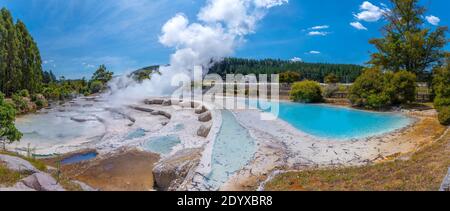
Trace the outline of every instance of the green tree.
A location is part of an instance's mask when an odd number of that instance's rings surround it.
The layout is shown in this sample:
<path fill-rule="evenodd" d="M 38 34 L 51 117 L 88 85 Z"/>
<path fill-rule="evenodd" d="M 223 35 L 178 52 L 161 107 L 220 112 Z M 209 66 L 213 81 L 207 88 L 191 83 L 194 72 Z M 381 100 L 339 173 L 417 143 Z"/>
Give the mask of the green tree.
<path fill-rule="evenodd" d="M 16 128 L 14 123 L 15 121 L 16 112 L 12 105 L 8 103 L 4 100 L 4 94 L 0 92 L 0 141 L 4 143 L 4 144 L 8 143 L 9 144 L 18 141 L 22 138 L 22 133 Z"/>
<path fill-rule="evenodd" d="M 319 84 L 317 82 L 311 81 L 305 80 L 307 81 L 298 82 L 293 84 L 292 89 L 290 93 L 291 98 L 293 101 L 307 103 L 316 103 L 323 102 L 323 98 L 321 88 Z"/>
<path fill-rule="evenodd" d="M 442 67 L 436 67 L 434 71 L 433 85 L 433 89 L 435 96 L 435 106 L 439 108 L 439 107 L 450 106 L 450 58 L 448 58 L 446 64 L 441 66 Z"/>
<path fill-rule="evenodd" d="M 16 30 L 18 38 L 20 42 L 19 49 L 19 57 L 21 62 L 20 64 L 20 68 L 22 72 L 21 87 L 22 89 L 26 89 L 34 93 L 40 91 L 42 80 L 42 63 L 39 51 L 36 44 L 27 29 L 24 23 L 19 20 L 16 25 Z"/>
<path fill-rule="evenodd" d="M 111 79 L 112 81 L 113 73 L 113 72 L 108 71 L 105 65 L 100 65 L 99 67 L 93 75 L 92 77 L 92 81 L 99 81 L 103 83 L 104 84 L 108 83 Z"/>
<path fill-rule="evenodd" d="M 18 38 L 15 26 L 11 14 L 7 9 L 3 8 L 0 12 L 0 62 L 0 81 L 1 88 L 0 90 L 8 96 L 12 94 L 16 91 L 20 89 L 22 76 L 22 72 L 20 68 L 21 64 L 19 56 L 20 46 L 20 42 Z"/>
<path fill-rule="evenodd" d="M 434 32 L 429 28 L 425 28 L 423 18 L 426 9 L 418 4 L 419 0 L 391 0 L 392 6 L 389 12 L 385 12 L 385 17 L 388 23 L 383 29 L 384 38 L 373 39 L 369 42 L 374 45 L 379 52 L 372 54 L 372 58 L 369 63 L 380 67 L 384 70 L 388 70 L 396 72 L 403 70 L 409 71 L 414 73 L 418 76 L 424 78 L 428 69 L 441 62 L 445 53 L 443 49 L 447 42 L 445 35 L 448 27 L 438 27 Z"/>

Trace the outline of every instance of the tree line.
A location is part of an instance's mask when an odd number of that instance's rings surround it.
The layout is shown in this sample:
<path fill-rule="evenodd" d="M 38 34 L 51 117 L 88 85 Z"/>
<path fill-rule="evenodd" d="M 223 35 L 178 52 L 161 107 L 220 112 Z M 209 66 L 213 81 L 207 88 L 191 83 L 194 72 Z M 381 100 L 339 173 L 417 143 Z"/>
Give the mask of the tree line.
<path fill-rule="evenodd" d="M 356 78 L 360 76 L 364 67 L 359 65 L 345 64 L 310 63 L 287 61 L 289 60 L 271 59 L 263 59 L 261 60 L 251 59 L 231 58 L 227 58 L 211 67 L 209 73 L 215 73 L 225 78 L 227 74 L 241 74 L 246 75 L 253 74 L 257 75 L 262 74 L 277 74 L 286 73 L 285 75 L 287 82 L 296 79 L 291 77 L 298 77 L 298 80 L 312 80 L 320 82 L 324 82 L 326 76 L 333 74 L 338 78 L 339 82 L 344 83 L 350 83 L 356 80 Z"/>
<path fill-rule="evenodd" d="M 38 47 L 32 36 L 31 36 L 24 23 L 19 19 L 15 24 L 11 13 L 6 8 L 0 9 L 0 91 L 9 96 L 18 91 L 24 89 L 28 90 L 32 93 L 39 92 L 42 85 L 42 78 L 43 74 L 42 69 L 42 62 Z"/>

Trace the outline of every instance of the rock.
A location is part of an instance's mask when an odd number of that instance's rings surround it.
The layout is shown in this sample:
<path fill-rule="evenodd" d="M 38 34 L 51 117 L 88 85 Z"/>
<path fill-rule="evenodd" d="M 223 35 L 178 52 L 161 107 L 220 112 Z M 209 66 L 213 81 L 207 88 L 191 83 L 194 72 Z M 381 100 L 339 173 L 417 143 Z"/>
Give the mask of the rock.
<path fill-rule="evenodd" d="M 172 156 L 165 159 L 161 161 L 154 167 L 153 172 L 154 179 L 155 183 L 155 187 L 159 190 L 166 191 L 172 191 L 177 190 L 189 175 L 193 172 L 200 162 L 202 149 L 187 149 L 179 152 Z"/>
<path fill-rule="evenodd" d="M 207 107 L 202 106 L 199 108 L 195 109 L 195 113 L 197 114 L 201 114 L 204 113 L 208 111 L 206 108 Z"/>
<path fill-rule="evenodd" d="M 29 191 L 37 191 L 27 186 L 23 183 L 22 182 L 18 182 L 15 186 L 11 187 L 4 188 L 0 188 L 0 191 L 11 191 L 15 192 L 20 191 L 20 192 Z"/>
<path fill-rule="evenodd" d="M 164 101 L 163 99 L 153 99 L 151 100 L 145 100 L 144 103 L 150 105 L 162 105 Z"/>
<path fill-rule="evenodd" d="M 212 126 L 213 125 L 209 125 L 207 126 L 203 125 L 198 129 L 197 134 L 198 136 L 206 138 L 209 134 L 211 130 Z"/>
<path fill-rule="evenodd" d="M 98 191 L 98 189 L 93 188 L 90 186 L 82 182 L 78 181 L 71 181 L 71 182 L 76 184 L 80 186 L 80 188 L 84 191 Z"/>
<path fill-rule="evenodd" d="M 171 106 L 172 105 L 172 101 L 170 100 L 164 100 L 162 104 L 164 106 Z"/>
<path fill-rule="evenodd" d="M 18 157 L 11 156 L 5 155 L 1 155 L 0 153 L 0 161 L 3 161 L 6 165 L 7 168 L 14 171 L 25 173 L 30 173 L 32 174 L 38 172 L 40 171 L 34 167 L 31 163 Z"/>
<path fill-rule="evenodd" d="M 22 183 L 31 188 L 37 191 L 65 191 L 65 189 L 60 186 L 54 178 L 47 174 L 43 173 L 36 173 L 22 180 Z"/>
<path fill-rule="evenodd" d="M 71 117 L 70 119 L 73 121 L 80 123 L 82 123 L 90 121 L 96 121 L 98 120 L 94 117 Z"/>
<path fill-rule="evenodd" d="M 165 117 L 169 119 L 173 118 L 172 117 L 171 114 L 168 113 L 163 111 L 154 111 L 150 113 L 153 115 L 160 115 Z"/>
<path fill-rule="evenodd" d="M 445 177 L 440 189 L 440 191 L 450 191 L 450 167 L 448 170 L 448 173 L 446 177 Z"/>
<path fill-rule="evenodd" d="M 182 101 L 184 102 L 180 102 L 179 105 L 180 106 L 183 108 L 193 108 L 193 103 L 189 101 Z"/>
<path fill-rule="evenodd" d="M 206 112 L 202 114 L 201 114 L 198 119 L 200 122 L 208 122 L 212 120 L 212 116 L 211 112 Z"/>
<path fill-rule="evenodd" d="M 131 108 L 138 111 L 146 112 L 150 113 L 154 111 L 154 109 L 140 107 L 134 106 L 130 106 L 130 108 Z"/>

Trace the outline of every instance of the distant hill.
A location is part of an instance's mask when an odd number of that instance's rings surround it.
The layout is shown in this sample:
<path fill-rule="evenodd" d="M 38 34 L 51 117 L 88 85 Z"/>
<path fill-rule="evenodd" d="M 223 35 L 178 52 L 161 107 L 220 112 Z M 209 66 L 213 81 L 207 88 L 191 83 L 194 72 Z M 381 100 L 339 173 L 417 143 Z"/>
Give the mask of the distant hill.
<path fill-rule="evenodd" d="M 323 82 L 325 77 L 333 72 L 338 78 L 341 83 L 347 83 L 354 82 L 361 74 L 364 67 L 359 65 L 347 64 L 339 64 L 317 63 L 293 62 L 288 60 L 266 59 L 261 60 L 233 58 L 226 58 L 221 62 L 216 64 L 210 69 L 210 73 L 215 73 L 224 77 L 228 74 L 241 74 L 245 75 L 252 74 L 277 74 L 289 71 L 297 72 L 300 73 L 302 79 L 314 80 L 319 82 Z"/>

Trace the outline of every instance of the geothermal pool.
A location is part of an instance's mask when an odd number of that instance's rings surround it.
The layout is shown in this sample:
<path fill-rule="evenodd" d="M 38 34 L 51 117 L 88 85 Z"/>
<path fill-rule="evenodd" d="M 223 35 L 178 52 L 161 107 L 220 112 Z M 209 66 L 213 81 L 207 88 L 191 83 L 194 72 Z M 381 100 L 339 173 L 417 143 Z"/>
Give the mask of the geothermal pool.
<path fill-rule="evenodd" d="M 411 124 L 413 120 L 401 114 L 395 113 L 387 113 L 363 111 L 349 108 L 345 108 L 326 105 L 312 104 L 305 104 L 289 102 L 280 102 L 280 110 L 278 118 L 290 124 L 301 131 L 320 138 L 336 140 L 346 140 L 366 138 L 391 132 L 405 127 Z"/>

